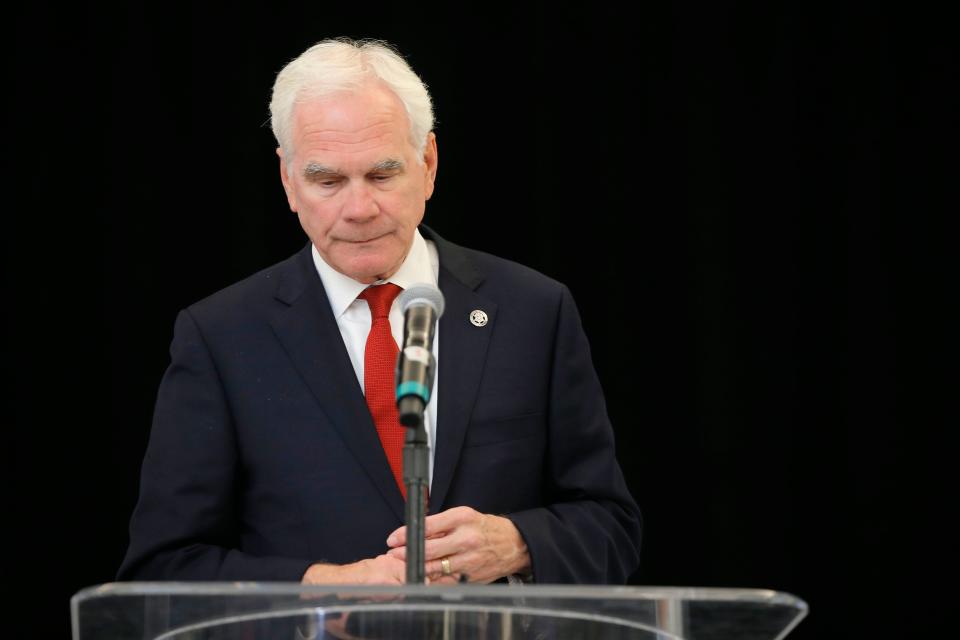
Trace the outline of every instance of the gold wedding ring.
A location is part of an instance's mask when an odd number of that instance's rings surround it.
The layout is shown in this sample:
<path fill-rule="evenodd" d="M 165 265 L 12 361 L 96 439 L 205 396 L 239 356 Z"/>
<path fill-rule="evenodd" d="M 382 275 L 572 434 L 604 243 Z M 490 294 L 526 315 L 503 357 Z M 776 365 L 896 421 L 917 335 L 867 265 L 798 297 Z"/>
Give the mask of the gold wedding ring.
<path fill-rule="evenodd" d="M 444 558 L 440 560 L 442 572 L 443 576 L 449 576 L 453 574 L 451 567 L 450 562 L 448 558 Z"/>

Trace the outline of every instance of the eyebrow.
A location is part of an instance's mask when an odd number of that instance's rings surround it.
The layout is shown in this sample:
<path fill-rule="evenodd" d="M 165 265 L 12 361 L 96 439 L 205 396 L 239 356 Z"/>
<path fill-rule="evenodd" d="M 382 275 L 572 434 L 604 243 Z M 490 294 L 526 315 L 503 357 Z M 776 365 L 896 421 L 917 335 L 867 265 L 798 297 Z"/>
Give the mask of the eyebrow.
<path fill-rule="evenodd" d="M 404 168 L 404 164 L 401 160 L 393 159 L 385 159 L 375 164 L 371 170 L 372 171 L 390 171 L 401 170 Z"/>
<path fill-rule="evenodd" d="M 308 162 L 303 171 L 303 175 L 307 178 L 313 178 L 321 176 L 337 176 L 341 175 L 337 169 L 314 162 Z M 401 171 L 405 166 L 403 161 L 395 159 L 386 159 L 378 162 L 372 167 L 368 173 L 377 172 Z"/>
<path fill-rule="evenodd" d="M 303 175 L 308 178 L 324 175 L 339 175 L 338 171 L 330 167 L 313 162 L 309 162 L 304 168 Z"/>

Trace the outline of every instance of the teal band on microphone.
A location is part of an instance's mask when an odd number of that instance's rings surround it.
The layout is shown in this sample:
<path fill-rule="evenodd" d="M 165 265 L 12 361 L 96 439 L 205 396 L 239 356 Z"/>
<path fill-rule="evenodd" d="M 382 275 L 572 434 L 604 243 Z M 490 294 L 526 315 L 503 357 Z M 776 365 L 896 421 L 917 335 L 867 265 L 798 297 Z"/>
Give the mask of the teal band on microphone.
<path fill-rule="evenodd" d="M 397 387 L 396 396 L 399 399 L 406 396 L 415 395 L 421 397 L 425 404 L 429 403 L 430 395 L 429 389 L 424 385 L 417 382 L 409 381 L 403 383 Z"/>

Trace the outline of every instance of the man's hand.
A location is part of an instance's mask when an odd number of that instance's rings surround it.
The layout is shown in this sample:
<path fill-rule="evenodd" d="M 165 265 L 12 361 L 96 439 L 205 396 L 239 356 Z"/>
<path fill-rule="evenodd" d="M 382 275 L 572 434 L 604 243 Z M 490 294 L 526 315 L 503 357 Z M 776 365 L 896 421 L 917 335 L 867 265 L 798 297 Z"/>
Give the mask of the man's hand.
<path fill-rule="evenodd" d="M 469 507 L 457 507 L 425 518 L 425 574 L 431 583 L 452 583 L 457 581 L 461 575 L 466 575 L 470 582 L 488 583 L 507 575 L 529 573 L 531 567 L 527 547 L 515 525 L 508 518 L 480 513 Z M 390 548 L 387 555 L 402 561 L 406 560 L 406 527 L 401 527 L 389 535 L 387 544 Z M 442 562 L 446 558 L 452 575 L 444 576 Z"/>
<path fill-rule="evenodd" d="M 405 583 L 406 571 L 405 563 L 401 560 L 389 555 L 384 554 L 372 559 L 366 559 L 346 565 L 320 564 L 311 565 L 302 578 L 302 584 L 366 584 L 397 585 Z"/>

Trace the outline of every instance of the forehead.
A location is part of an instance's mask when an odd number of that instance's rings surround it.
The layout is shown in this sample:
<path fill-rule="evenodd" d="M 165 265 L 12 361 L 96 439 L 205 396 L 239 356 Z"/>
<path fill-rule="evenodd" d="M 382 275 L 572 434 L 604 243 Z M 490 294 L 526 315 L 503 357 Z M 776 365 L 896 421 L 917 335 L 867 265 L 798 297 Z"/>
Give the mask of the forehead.
<path fill-rule="evenodd" d="M 350 157 L 386 152 L 395 154 L 403 151 L 409 145 L 409 120 L 399 99 L 390 91 L 377 85 L 369 85 L 357 91 L 345 91 L 322 97 L 309 99 L 297 104 L 294 111 L 293 126 L 293 141 L 296 153 L 302 159 L 317 160 L 330 155 L 344 155 Z"/>

